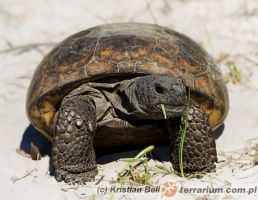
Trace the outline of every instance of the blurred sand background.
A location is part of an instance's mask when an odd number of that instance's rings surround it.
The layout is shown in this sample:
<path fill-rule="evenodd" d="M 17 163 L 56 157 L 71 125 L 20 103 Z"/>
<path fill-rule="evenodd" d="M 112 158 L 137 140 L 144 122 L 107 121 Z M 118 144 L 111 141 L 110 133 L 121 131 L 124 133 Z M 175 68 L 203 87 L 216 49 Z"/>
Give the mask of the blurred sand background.
<path fill-rule="evenodd" d="M 101 185 L 111 186 L 110 180 L 117 178 L 117 172 L 124 168 L 124 162 L 114 161 L 99 165 L 99 173 L 97 180 L 104 174 L 103 180 L 96 185 L 97 181 L 78 187 L 56 182 L 54 177 L 50 176 L 48 168 L 49 156 L 44 157 L 39 161 L 33 161 L 18 154 L 16 150 L 20 145 L 24 133 L 29 125 L 25 110 L 26 93 L 34 70 L 44 55 L 58 42 L 72 34 L 92 26 L 114 22 L 141 22 L 154 23 L 174 29 L 191 37 L 204 47 L 218 63 L 227 82 L 230 100 L 230 107 L 222 135 L 217 140 L 217 146 L 220 162 L 217 166 L 217 171 L 201 179 L 183 179 L 173 175 L 156 174 L 153 178 L 153 185 L 159 185 L 166 180 L 175 181 L 178 186 L 223 187 L 253 187 L 258 186 L 258 68 L 258 0 L 147 0 L 143 1 L 133 0 L 128 1 L 100 0 L 91 1 L 87 0 L 77 0 L 73 1 L 63 0 L 39 0 L 35 1 L 19 0 L 0 0 L 0 119 L 0 199 L 124 199 L 161 199 L 161 193 L 151 194 L 130 194 L 116 193 L 98 194 L 97 188 Z M 231 193 L 215 194 L 182 194 L 178 193 L 171 199 L 258 199 L 258 190 L 256 194 L 235 194 Z M 169 162 L 161 162 L 150 160 L 150 166 L 161 165 L 170 166 Z M 133 156 L 137 151 L 127 153 Z"/>

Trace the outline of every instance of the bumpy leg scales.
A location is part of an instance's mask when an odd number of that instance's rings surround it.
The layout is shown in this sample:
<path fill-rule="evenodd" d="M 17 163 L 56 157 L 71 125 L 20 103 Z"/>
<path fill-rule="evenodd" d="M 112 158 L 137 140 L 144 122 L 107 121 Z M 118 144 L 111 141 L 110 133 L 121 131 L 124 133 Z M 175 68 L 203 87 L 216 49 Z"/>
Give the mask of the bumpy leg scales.
<path fill-rule="evenodd" d="M 77 183 L 84 183 L 88 181 L 94 180 L 95 176 L 97 173 L 97 166 L 95 158 L 95 152 L 93 146 L 93 139 L 95 131 L 96 121 L 96 114 L 95 107 L 92 101 L 86 96 L 78 96 L 74 97 L 71 97 L 64 100 L 57 114 L 55 130 L 53 136 L 53 143 L 52 150 L 51 163 L 55 170 L 56 177 L 57 181 L 61 181 Z"/>
<path fill-rule="evenodd" d="M 211 130 L 206 115 L 202 111 L 200 107 L 196 102 L 192 102 L 190 107 L 188 110 L 188 128 L 186 132 L 186 135 L 183 147 L 183 162 L 184 172 L 188 173 L 209 172 L 213 171 L 216 167 L 214 163 L 217 162 L 217 156 L 216 149 L 215 140 L 211 134 Z M 174 132 L 171 138 L 172 138 L 171 146 L 172 150 L 171 155 L 171 159 L 173 166 L 174 170 L 180 171 L 179 164 L 179 149 L 181 137 L 184 127 L 184 117 L 182 117 L 180 126 L 178 131 Z"/>

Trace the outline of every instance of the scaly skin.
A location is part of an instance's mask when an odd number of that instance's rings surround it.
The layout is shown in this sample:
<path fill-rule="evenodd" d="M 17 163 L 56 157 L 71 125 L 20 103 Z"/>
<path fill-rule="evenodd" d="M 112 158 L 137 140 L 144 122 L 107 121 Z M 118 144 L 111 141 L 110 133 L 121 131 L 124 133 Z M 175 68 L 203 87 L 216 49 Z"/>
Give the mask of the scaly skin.
<path fill-rule="evenodd" d="M 184 172 L 189 173 L 195 173 L 210 172 L 214 170 L 216 166 L 215 166 L 214 162 L 217 162 L 217 155 L 215 141 L 211 134 L 211 130 L 208 121 L 207 117 L 202 111 L 200 107 L 197 102 L 192 102 L 188 110 L 188 128 L 187 128 L 185 140 L 183 148 L 183 160 Z M 181 117 L 181 123 L 180 127 L 178 131 L 174 132 L 176 134 L 171 136 L 172 141 L 171 144 L 171 161 L 175 170 L 180 171 L 179 162 L 179 149 L 181 138 L 185 124 L 184 117 Z"/>
<path fill-rule="evenodd" d="M 93 138 L 95 133 L 96 121 L 95 105 L 93 103 L 87 96 L 77 96 L 64 99 L 57 116 L 53 142 L 52 151 L 51 163 L 54 167 L 57 181 L 63 181 L 71 183 L 83 183 L 94 180 L 95 176 L 97 173 L 97 166 L 95 158 L 95 152 L 93 146 Z"/>

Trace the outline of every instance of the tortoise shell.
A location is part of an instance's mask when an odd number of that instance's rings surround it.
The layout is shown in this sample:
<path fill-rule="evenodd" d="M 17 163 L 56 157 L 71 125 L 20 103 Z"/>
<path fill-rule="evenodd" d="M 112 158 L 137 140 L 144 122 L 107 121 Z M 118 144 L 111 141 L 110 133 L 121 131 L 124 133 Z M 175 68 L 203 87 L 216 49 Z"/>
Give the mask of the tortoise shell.
<path fill-rule="evenodd" d="M 197 101 L 208 116 L 210 125 L 214 130 L 222 123 L 227 114 L 229 105 L 228 100 L 228 93 L 220 71 L 210 56 L 196 43 L 185 35 L 161 26 L 155 25 L 136 23 L 118 23 L 94 27 L 75 34 L 69 37 L 56 46 L 52 51 L 45 56 L 35 71 L 27 96 L 27 114 L 34 127 L 51 140 L 52 128 L 56 111 L 60 102 L 65 95 L 78 86 L 83 83 L 101 80 L 111 77 L 133 77 L 151 74 L 165 74 L 182 77 L 190 88 L 191 93 L 191 97 Z"/>

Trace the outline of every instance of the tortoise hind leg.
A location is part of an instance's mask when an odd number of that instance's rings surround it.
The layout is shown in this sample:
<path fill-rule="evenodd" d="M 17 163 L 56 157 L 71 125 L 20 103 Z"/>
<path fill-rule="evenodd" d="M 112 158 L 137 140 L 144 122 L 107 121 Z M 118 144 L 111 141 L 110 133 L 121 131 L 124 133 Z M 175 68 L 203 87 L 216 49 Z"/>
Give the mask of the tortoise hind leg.
<path fill-rule="evenodd" d="M 206 115 L 202 111 L 200 107 L 197 103 L 193 101 L 188 111 L 188 127 L 186 131 L 186 135 L 183 147 L 183 164 L 184 172 L 188 173 L 209 172 L 214 171 L 215 167 L 216 167 L 214 163 L 217 162 L 217 156 L 216 149 L 215 140 L 211 134 L 211 130 Z M 179 149 L 181 138 L 183 132 L 184 126 L 184 119 L 182 116 L 179 131 L 176 131 L 175 135 L 172 135 L 172 139 L 171 146 L 172 147 L 171 158 L 172 163 L 175 170 L 180 171 L 179 162 Z"/>
<path fill-rule="evenodd" d="M 94 148 L 93 147 L 93 139 L 95 131 L 96 123 L 96 115 L 95 106 L 93 102 L 86 96 L 75 96 L 68 98 L 64 99 L 60 108 L 57 114 L 55 130 L 53 136 L 53 143 L 52 150 L 51 163 L 55 170 L 55 176 L 58 181 L 72 182 L 79 183 L 84 183 L 88 181 L 94 180 L 95 176 L 97 173 L 97 167 Z"/>

